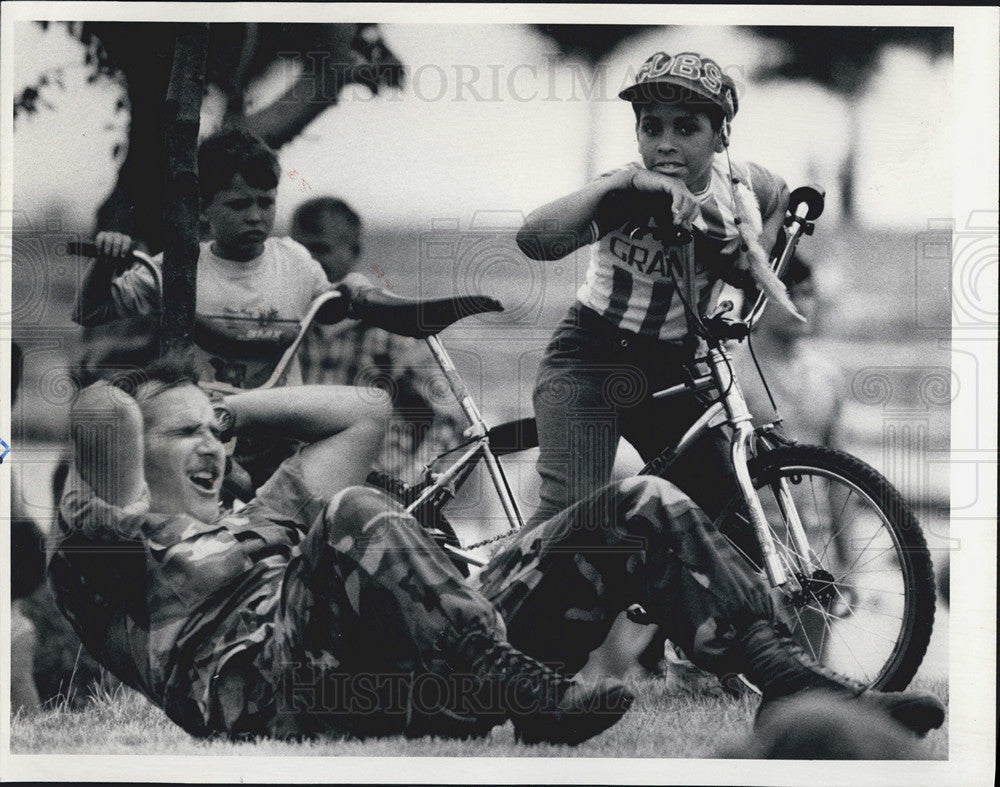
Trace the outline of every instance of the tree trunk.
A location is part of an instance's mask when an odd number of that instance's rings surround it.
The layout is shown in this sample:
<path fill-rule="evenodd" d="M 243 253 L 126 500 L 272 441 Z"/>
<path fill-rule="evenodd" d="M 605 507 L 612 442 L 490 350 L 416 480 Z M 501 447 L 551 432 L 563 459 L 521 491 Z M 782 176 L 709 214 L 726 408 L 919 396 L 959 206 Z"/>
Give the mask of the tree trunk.
<path fill-rule="evenodd" d="M 229 77 L 222 86 L 226 101 L 226 106 L 221 127 L 225 128 L 239 124 L 245 115 L 245 95 L 249 77 L 250 65 L 255 55 L 258 44 L 258 27 L 257 23 L 250 22 L 243 25 L 243 34 L 239 50 L 239 58 Z"/>
<path fill-rule="evenodd" d="M 205 67 L 208 43 L 209 25 L 200 23 L 178 23 L 172 68 L 165 104 L 165 152 L 164 223 L 163 300 L 160 347 L 161 355 L 169 350 L 189 348 L 192 343 L 196 303 L 195 288 L 199 250 L 198 218 L 200 213 L 197 166 L 197 153 L 200 112 L 205 83 Z"/>

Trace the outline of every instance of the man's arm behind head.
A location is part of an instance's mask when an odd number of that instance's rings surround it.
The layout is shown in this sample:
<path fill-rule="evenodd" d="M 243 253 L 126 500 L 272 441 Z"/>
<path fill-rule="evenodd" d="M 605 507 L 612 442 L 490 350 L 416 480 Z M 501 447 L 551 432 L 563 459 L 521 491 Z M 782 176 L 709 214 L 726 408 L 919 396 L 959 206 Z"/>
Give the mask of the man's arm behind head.
<path fill-rule="evenodd" d="M 130 395 L 104 381 L 99 381 L 82 390 L 70 413 L 74 463 L 76 470 L 97 496 L 111 505 L 124 507 L 141 500 L 144 486 L 143 463 L 143 420 L 137 403 Z"/>
<path fill-rule="evenodd" d="M 308 443 L 301 453 L 303 480 L 311 494 L 328 498 L 348 486 L 363 483 L 381 448 L 392 409 L 390 396 L 380 389 L 350 386 L 315 385 L 288 387 L 235 394 L 226 398 L 225 403 L 234 415 L 237 434 L 253 433 L 282 435 Z"/>

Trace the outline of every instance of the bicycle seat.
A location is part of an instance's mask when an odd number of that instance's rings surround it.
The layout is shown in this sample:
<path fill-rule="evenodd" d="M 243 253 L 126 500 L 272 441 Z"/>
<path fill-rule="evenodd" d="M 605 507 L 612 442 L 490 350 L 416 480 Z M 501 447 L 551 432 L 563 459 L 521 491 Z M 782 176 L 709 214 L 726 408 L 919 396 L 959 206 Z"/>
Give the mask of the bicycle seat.
<path fill-rule="evenodd" d="M 475 295 L 426 300 L 398 296 L 376 287 L 355 290 L 342 285 L 342 290 L 350 300 L 348 316 L 399 335 L 423 339 L 436 334 L 462 319 L 477 314 L 503 311 L 503 306 L 495 299 L 487 296 Z"/>

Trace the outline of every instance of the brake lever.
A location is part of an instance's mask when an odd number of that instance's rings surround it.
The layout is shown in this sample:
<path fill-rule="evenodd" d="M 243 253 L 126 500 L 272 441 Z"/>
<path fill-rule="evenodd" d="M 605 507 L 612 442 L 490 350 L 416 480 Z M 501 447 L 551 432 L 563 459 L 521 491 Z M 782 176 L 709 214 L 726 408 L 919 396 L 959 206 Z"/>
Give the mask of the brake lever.
<path fill-rule="evenodd" d="M 747 337 L 749 333 L 749 326 L 745 321 L 739 320 L 733 321 L 724 319 L 724 315 L 720 314 L 704 321 L 705 328 L 711 337 L 719 341 L 734 340 L 739 341 Z"/>

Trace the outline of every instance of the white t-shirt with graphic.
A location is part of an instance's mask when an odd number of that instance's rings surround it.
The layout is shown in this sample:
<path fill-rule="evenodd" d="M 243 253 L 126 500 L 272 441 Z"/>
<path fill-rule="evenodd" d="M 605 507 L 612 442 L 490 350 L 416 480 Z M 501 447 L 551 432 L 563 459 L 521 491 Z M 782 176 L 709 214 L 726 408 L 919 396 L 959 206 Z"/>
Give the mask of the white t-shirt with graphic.
<path fill-rule="evenodd" d="M 221 258 L 212 251 L 210 241 L 201 243 L 196 282 L 196 326 L 197 359 L 202 380 L 218 380 L 242 388 L 255 388 L 267 380 L 281 354 L 294 338 L 311 303 L 317 296 L 331 287 L 322 268 L 303 246 L 288 238 L 266 239 L 261 256 L 245 263 Z M 120 316 L 149 313 L 158 307 L 158 284 L 148 269 L 138 263 L 112 282 L 111 295 Z M 301 373 L 296 360 L 289 369 L 287 384 L 301 384 Z M 158 271 L 162 271 L 162 254 L 153 259 Z"/>

